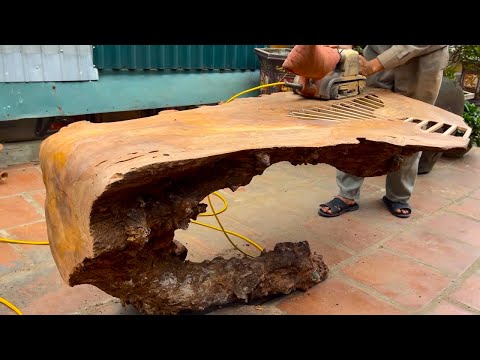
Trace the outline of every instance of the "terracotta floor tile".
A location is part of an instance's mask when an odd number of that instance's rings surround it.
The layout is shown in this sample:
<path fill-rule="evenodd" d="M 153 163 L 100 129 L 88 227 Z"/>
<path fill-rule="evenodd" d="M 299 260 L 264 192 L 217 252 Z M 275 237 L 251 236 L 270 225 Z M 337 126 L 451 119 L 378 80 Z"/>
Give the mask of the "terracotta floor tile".
<path fill-rule="evenodd" d="M 36 315 L 61 314 L 67 314 L 83 308 L 89 303 L 98 303 L 110 297 L 110 296 L 99 289 L 91 285 L 81 285 L 71 288 L 65 285 L 56 291 L 52 291 L 32 300 L 29 305 L 24 307 L 22 311 L 26 314 Z"/>
<path fill-rule="evenodd" d="M 4 304 L 0 303 L 0 316 L 9 315 L 13 316 L 17 316 L 17 315 L 14 311 L 10 309 L 6 306 Z M 12 305 L 16 306 L 15 304 Z"/>
<path fill-rule="evenodd" d="M 328 244 L 323 243 L 320 241 L 314 241 L 308 240 L 310 245 L 311 251 L 316 253 L 322 255 L 323 260 L 328 267 L 331 268 L 343 261 L 353 256 L 347 252 L 337 248 Z"/>
<path fill-rule="evenodd" d="M 1 198 L 0 201 L 0 229 L 3 229 L 16 226 L 42 219 L 42 216 L 38 214 L 33 206 L 20 196 L 11 196 L 13 197 Z"/>
<path fill-rule="evenodd" d="M 107 302 L 92 306 L 86 309 L 80 309 L 73 313 L 75 314 L 88 315 L 144 315 L 135 309 L 132 305 L 128 305 L 124 308 L 121 304 L 120 300 L 115 299 L 112 301 L 107 301 Z"/>
<path fill-rule="evenodd" d="M 48 241 L 47 230 L 45 221 L 41 221 L 33 224 L 18 227 L 8 230 L 9 233 L 12 239 L 43 242 Z M 48 245 L 42 245 L 27 244 L 23 245 L 18 245 L 22 250 L 24 255 L 34 264 L 47 262 L 53 260 L 50 248 Z"/>
<path fill-rule="evenodd" d="M 454 291 L 449 297 L 475 309 L 475 310 L 480 311 L 480 272 L 477 273 L 466 279 L 461 286 Z"/>
<path fill-rule="evenodd" d="M 25 315 L 58 314 L 67 314 L 94 304 L 100 303 L 113 298 L 99 289 L 91 285 L 82 285 L 71 287 L 64 283 L 59 274 L 53 260 L 51 265 L 36 268 L 35 271 L 29 271 L 22 274 L 16 273 L 14 277 L 8 277 L 6 283 L 8 287 L 4 296 L 6 297 L 20 309 Z"/>
<path fill-rule="evenodd" d="M 477 189 L 477 190 L 470 194 L 469 197 L 471 197 L 476 199 L 480 199 L 480 189 Z"/>
<path fill-rule="evenodd" d="M 410 204 L 414 210 L 418 210 L 424 213 L 432 213 L 451 203 L 451 200 L 438 196 L 432 196 L 432 194 L 427 193 L 418 191 L 414 191 L 410 200 Z"/>
<path fill-rule="evenodd" d="M 373 186 L 380 189 L 385 189 L 386 181 L 386 176 L 378 176 L 376 177 L 371 177 L 365 178 L 364 183 L 363 185 L 368 185 Z M 363 193 L 363 186 L 361 192 L 362 191 Z"/>
<path fill-rule="evenodd" d="M 446 199 L 455 200 L 465 195 L 471 191 L 472 187 L 466 187 L 458 184 L 452 185 L 452 180 L 451 176 L 444 178 L 432 178 L 430 173 L 425 175 L 417 177 L 417 180 L 413 192 L 415 194 L 419 193 L 427 195 L 431 195 L 433 197 L 441 197 Z"/>
<path fill-rule="evenodd" d="M 263 315 L 283 315 L 284 313 L 275 306 L 271 306 L 264 304 L 260 305 L 234 305 L 226 306 L 222 308 L 214 310 L 208 313 L 208 315 L 258 315 L 256 316 Z"/>
<path fill-rule="evenodd" d="M 16 251 L 12 245 L 8 243 L 0 242 L 0 275 L 9 271 L 14 268 L 19 266 L 22 262 L 22 257 L 20 252 Z M 1 293 L 0 296 L 1 298 Z"/>
<path fill-rule="evenodd" d="M 291 315 L 338 315 L 391 314 L 401 314 L 401 311 L 391 306 L 359 289 L 347 284 L 338 278 L 328 279 L 315 286 L 305 293 L 300 292 L 294 296 L 288 298 L 276 306 L 281 310 Z"/>
<path fill-rule="evenodd" d="M 439 269 L 446 271 L 458 276 L 474 263 L 480 255 L 480 248 L 464 243 L 446 238 L 444 236 L 433 234 L 423 229 L 417 229 L 404 233 L 385 243 L 384 247 L 389 248 L 410 256 Z"/>
<path fill-rule="evenodd" d="M 439 212 L 424 220 L 417 224 L 417 228 L 421 229 L 447 237 L 455 239 L 480 247 L 480 222 L 455 213 L 445 212 Z"/>
<path fill-rule="evenodd" d="M 413 209 L 412 215 L 408 218 L 399 218 L 391 214 L 386 207 L 380 197 L 375 199 L 364 199 L 360 204 L 360 209 L 356 211 L 346 215 L 355 220 L 382 230 L 386 234 L 393 234 L 406 229 L 412 226 L 414 222 L 424 217 L 424 213 L 417 209 Z"/>
<path fill-rule="evenodd" d="M 459 214 L 467 215 L 468 216 L 480 220 L 480 199 L 469 198 L 467 197 L 447 207 L 446 210 L 453 211 Z"/>
<path fill-rule="evenodd" d="M 39 192 L 30 193 L 30 196 L 43 208 L 45 207 L 45 203 L 46 193 L 45 191 L 37 191 Z"/>
<path fill-rule="evenodd" d="M 28 168 L 33 168 L 37 170 L 38 171 L 40 171 L 40 167 L 39 163 L 35 161 L 36 162 L 30 162 L 18 164 L 10 165 L 5 168 L 4 169 L 8 171 L 18 170 L 22 170 Z"/>
<path fill-rule="evenodd" d="M 471 171 L 480 170 L 480 158 L 479 154 L 480 152 L 480 148 L 473 148 L 466 154 L 460 158 L 449 158 L 443 155 L 439 162 L 445 164 L 449 167 L 454 169 L 458 169 L 464 171 Z"/>
<path fill-rule="evenodd" d="M 8 174 L 8 178 L 5 183 L 0 185 L 0 197 L 5 196 L 17 194 L 31 191 L 44 189 L 44 186 L 41 174 L 38 170 L 33 167 L 27 167 L 25 168 L 7 169 Z"/>
<path fill-rule="evenodd" d="M 361 188 L 361 196 L 359 201 L 360 201 L 366 197 L 372 197 L 376 196 L 380 199 L 382 195 L 383 197 L 384 192 L 383 188 L 380 188 L 374 184 L 372 184 L 368 182 L 369 178 L 366 178 Z"/>
<path fill-rule="evenodd" d="M 232 248 L 227 239 L 221 237 L 222 233 L 207 230 L 197 229 L 182 231 L 176 230 L 175 239 L 184 245 L 188 249 L 187 260 L 195 262 L 200 262 L 206 260 L 211 260 L 215 257 L 225 253 Z M 231 240 L 244 251 L 246 246 L 236 239 Z"/>
<path fill-rule="evenodd" d="M 458 306 L 452 304 L 446 301 L 442 301 L 431 311 L 425 314 L 428 315 L 475 315 L 475 314 L 464 309 Z"/>
<path fill-rule="evenodd" d="M 375 227 L 376 220 L 372 218 L 366 221 L 357 220 L 357 216 L 361 209 L 353 212 L 345 214 L 335 218 L 324 218 L 319 216 L 305 222 L 304 227 L 312 233 L 322 238 L 327 239 L 336 243 L 341 244 L 354 251 L 358 252 L 379 242 L 389 235 L 386 231 Z"/>
<path fill-rule="evenodd" d="M 423 182 L 431 184 L 435 187 L 440 188 L 440 187 L 447 188 L 463 187 L 471 190 L 478 186 L 478 174 L 479 173 L 456 168 L 449 167 L 445 167 L 440 169 L 436 169 L 428 174 L 417 177 L 418 183 Z"/>
<path fill-rule="evenodd" d="M 23 240 L 42 241 L 48 241 L 47 230 L 45 221 L 41 221 L 39 222 L 27 225 L 23 225 L 15 228 L 8 229 L 9 234 L 11 234 L 13 239 Z"/>
<path fill-rule="evenodd" d="M 265 170 L 261 177 L 271 177 L 276 179 L 279 178 L 295 178 L 295 182 L 302 181 L 309 179 L 313 180 L 321 178 L 335 178 L 335 170 L 332 166 L 325 164 L 309 165 L 299 165 L 295 166 L 285 161 L 278 163 L 274 164 Z"/>
<path fill-rule="evenodd" d="M 379 250 L 372 254 L 359 259 L 356 263 L 347 266 L 341 270 L 346 275 L 374 289 L 400 304 L 416 309 L 420 308 L 430 302 L 434 297 L 438 295 L 450 284 L 451 280 L 418 263 L 388 253 L 382 250 Z"/>
<path fill-rule="evenodd" d="M 241 253 L 233 247 L 223 233 L 223 232 L 215 230 L 196 224 L 191 224 L 187 230 L 177 230 L 175 233 L 175 239 L 179 241 L 187 247 L 188 251 L 187 260 L 196 261 L 210 260 L 217 256 L 231 257 L 241 255 Z M 269 249 L 269 244 L 262 240 L 265 238 L 259 236 L 257 232 L 251 228 L 228 217 L 225 213 L 221 213 L 219 217 L 225 229 L 246 237 L 264 248 Z M 234 244 L 244 251 L 255 257 L 259 252 L 255 247 L 239 237 L 229 234 L 230 238 Z M 199 217 L 197 221 L 219 227 L 214 217 Z"/>

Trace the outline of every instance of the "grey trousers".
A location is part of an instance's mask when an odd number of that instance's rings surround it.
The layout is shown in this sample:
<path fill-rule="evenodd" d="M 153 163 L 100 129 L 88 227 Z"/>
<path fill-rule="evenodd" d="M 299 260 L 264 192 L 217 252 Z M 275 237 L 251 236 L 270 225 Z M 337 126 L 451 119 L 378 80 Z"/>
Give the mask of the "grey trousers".
<path fill-rule="evenodd" d="M 390 70 L 385 70 L 367 78 L 367 85 L 373 87 L 378 87 L 392 90 L 397 93 L 429 103 L 433 105 L 435 102 L 439 92 L 443 75 L 443 69 L 446 65 L 448 60 L 448 51 L 446 48 L 441 51 L 436 52 L 426 56 L 412 59 L 405 64 L 397 68 Z M 406 159 L 399 170 L 395 172 L 387 174 L 386 181 L 386 196 L 389 200 L 397 202 L 407 203 L 411 196 L 416 180 L 421 152 L 419 152 Z M 358 200 L 360 196 L 360 189 L 363 183 L 364 178 L 353 176 L 337 169 L 336 180 L 340 190 L 339 195 L 349 199 Z M 377 54 L 369 52 L 367 47 L 364 55 L 367 60 L 374 58 Z"/>
<path fill-rule="evenodd" d="M 386 179 L 386 196 L 389 200 L 398 202 L 407 203 L 411 196 L 417 176 L 418 163 L 422 152 L 418 152 L 407 158 L 405 160 L 398 171 L 387 174 Z M 337 184 L 340 190 L 339 195 L 346 198 L 351 199 L 358 200 L 360 196 L 360 190 L 364 180 L 364 178 L 351 175 L 337 169 L 336 178 Z"/>

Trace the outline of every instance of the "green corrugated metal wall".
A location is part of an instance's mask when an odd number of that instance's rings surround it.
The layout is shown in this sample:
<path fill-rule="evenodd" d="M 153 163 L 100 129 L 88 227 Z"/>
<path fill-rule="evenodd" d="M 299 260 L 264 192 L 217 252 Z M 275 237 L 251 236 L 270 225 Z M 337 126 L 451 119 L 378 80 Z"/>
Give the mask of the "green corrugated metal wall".
<path fill-rule="evenodd" d="M 94 64 L 100 70 L 99 81 L 36 82 L 32 83 L 0 83 L 0 121 L 58 116 L 68 116 L 97 113 L 209 104 L 224 101 L 239 92 L 258 85 L 260 80 L 259 70 L 260 64 L 253 48 L 263 48 L 267 45 L 95 45 L 94 50 Z M 242 96 L 256 96 L 257 92 L 251 92 Z M 136 71 L 116 71 L 118 70 L 138 70 Z"/>
<path fill-rule="evenodd" d="M 267 45 L 95 45 L 93 51 L 93 58 L 95 66 L 100 70 L 112 69 L 117 70 L 125 69 L 132 70 L 177 70 L 181 69 L 188 70 L 254 70 L 260 67 L 258 59 L 253 49 L 257 47 L 264 47 Z"/>

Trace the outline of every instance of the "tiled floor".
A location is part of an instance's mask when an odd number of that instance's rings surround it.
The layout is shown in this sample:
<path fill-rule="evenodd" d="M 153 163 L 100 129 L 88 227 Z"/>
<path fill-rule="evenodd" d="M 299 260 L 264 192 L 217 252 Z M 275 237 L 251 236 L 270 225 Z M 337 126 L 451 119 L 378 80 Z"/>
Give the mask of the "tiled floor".
<path fill-rule="evenodd" d="M 430 174 L 419 176 L 411 203 L 415 207 L 411 219 L 398 219 L 388 213 L 380 200 L 384 192 L 384 177 L 370 178 L 365 181 L 359 210 L 330 220 L 317 216 L 318 203 L 329 200 L 336 190 L 333 168 L 327 165 L 293 167 L 288 163 L 275 164 L 249 184 L 233 193 L 229 190 L 220 190 L 230 204 L 228 210 L 220 216 L 224 226 L 254 240 L 269 250 L 278 242 L 307 240 L 314 251 L 323 255 L 330 270 L 328 279 L 308 291 L 279 296 L 254 306 L 236 305 L 217 310 L 210 314 L 446 314 L 459 315 L 480 314 L 480 151 L 476 148 L 461 159 L 442 158 Z M 118 300 L 90 285 L 69 287 L 61 280 L 48 246 L 0 243 L 0 296 L 15 304 L 25 314 L 139 314 L 132 308 L 123 309 Z M 39 166 L 31 164 L 8 168 L 9 177 L 6 183 L 0 185 L 0 237 L 34 240 L 47 240 L 43 205 L 45 194 Z M 212 258 L 218 255 L 231 256 L 235 251 L 221 233 L 191 223 L 188 231 L 178 230 L 175 237 L 189 248 L 189 259 L 195 261 Z M 0 304 L 0 315 L 14 314 L 11 310 Z M 200 221 L 215 225 L 215 218 L 201 217 Z M 252 248 L 239 241 L 238 245 L 252 252 Z M 214 205 L 221 206 L 220 201 L 214 197 Z"/>

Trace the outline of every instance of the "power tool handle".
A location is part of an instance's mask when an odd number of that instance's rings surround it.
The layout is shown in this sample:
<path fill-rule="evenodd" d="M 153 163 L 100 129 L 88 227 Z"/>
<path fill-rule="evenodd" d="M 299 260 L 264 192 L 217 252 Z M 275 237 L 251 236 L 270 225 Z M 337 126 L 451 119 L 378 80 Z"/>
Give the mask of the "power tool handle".
<path fill-rule="evenodd" d="M 303 85 L 301 84 L 295 83 L 285 82 L 285 86 L 290 88 L 300 90 L 300 91 L 303 90 Z"/>

